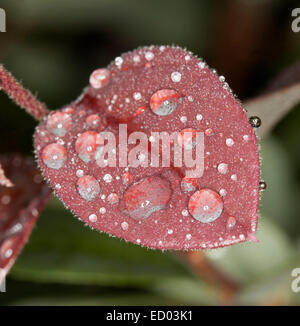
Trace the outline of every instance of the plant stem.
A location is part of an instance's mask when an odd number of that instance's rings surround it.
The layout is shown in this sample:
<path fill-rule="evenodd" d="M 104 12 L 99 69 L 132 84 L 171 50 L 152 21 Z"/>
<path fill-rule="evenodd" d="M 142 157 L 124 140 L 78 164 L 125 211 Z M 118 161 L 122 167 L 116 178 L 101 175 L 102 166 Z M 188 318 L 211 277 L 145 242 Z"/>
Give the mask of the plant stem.
<path fill-rule="evenodd" d="M 191 251 L 189 252 L 184 252 L 183 255 L 184 259 L 186 260 L 197 275 L 220 290 L 220 300 L 226 305 L 234 303 L 235 297 L 239 289 L 239 285 L 235 281 L 231 279 L 215 266 L 211 263 L 204 253 L 200 251 Z"/>
<path fill-rule="evenodd" d="M 41 102 L 29 91 L 24 88 L 0 63 L 0 89 L 7 93 L 10 98 L 29 113 L 32 116 L 37 120 L 41 120 L 44 116 L 48 114 L 49 112 L 45 104 Z"/>

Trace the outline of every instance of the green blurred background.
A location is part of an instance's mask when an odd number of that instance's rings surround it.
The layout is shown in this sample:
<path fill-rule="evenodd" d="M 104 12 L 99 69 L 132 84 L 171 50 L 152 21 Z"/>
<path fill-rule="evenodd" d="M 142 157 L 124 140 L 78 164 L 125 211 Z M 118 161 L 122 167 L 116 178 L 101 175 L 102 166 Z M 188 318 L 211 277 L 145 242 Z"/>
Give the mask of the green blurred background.
<path fill-rule="evenodd" d="M 88 82 L 89 75 L 93 69 L 107 65 L 114 57 L 142 45 L 161 44 L 174 44 L 185 47 L 206 60 L 219 74 L 224 75 L 236 94 L 243 100 L 259 94 L 272 87 L 272 81 L 280 71 L 300 62 L 300 35 L 291 31 L 291 10 L 300 6 L 300 1 L 277 0 L 188 1 L 160 0 L 145 1 L 139 0 L 1 0 L 0 6 L 6 10 L 7 20 L 7 33 L 0 33 L 0 60 L 7 68 L 53 110 L 77 98 Z M 57 200 L 53 199 L 44 211 L 28 243 L 8 277 L 6 293 L 0 293 L 0 304 L 45 305 L 140 305 L 216 305 L 228 303 L 218 287 L 204 277 L 198 277 L 180 256 L 167 252 L 152 251 L 91 231 L 74 218 Z M 267 304 L 286 305 L 300 305 L 300 293 L 291 292 L 291 271 L 300 265 L 300 215 L 299 211 L 300 181 L 300 105 L 276 126 L 275 130 L 261 142 L 263 176 L 268 185 L 261 202 L 261 212 L 258 235 L 259 243 L 250 243 L 206 252 L 208 261 L 241 286 L 233 303 L 263 305 Z M 20 152 L 32 156 L 32 134 L 36 124 L 31 117 L 14 105 L 4 94 L 0 93 L 0 111 L 1 131 L 0 152 Z M 300 81 L 299 68 L 297 77 Z"/>

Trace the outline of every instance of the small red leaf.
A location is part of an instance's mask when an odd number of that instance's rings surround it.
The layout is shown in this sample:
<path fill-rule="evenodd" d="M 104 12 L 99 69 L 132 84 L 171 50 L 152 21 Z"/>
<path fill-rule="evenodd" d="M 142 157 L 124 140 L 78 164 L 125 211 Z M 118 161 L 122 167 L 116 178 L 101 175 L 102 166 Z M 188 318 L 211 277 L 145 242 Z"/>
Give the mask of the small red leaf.
<path fill-rule="evenodd" d="M 51 191 L 44 182 L 32 159 L 25 159 L 19 155 L 0 155 L 0 162 L 6 174 L 15 186 L 8 188 L 0 185 L 0 285 L 3 279 L 10 269 L 18 255 L 27 241 L 42 209 L 48 200 Z"/>
<path fill-rule="evenodd" d="M 172 47 L 150 47 L 136 50 L 117 58 L 107 68 L 94 71 L 90 79 L 90 85 L 79 99 L 70 106 L 60 111 L 58 124 L 53 123 L 53 114 L 41 122 L 35 133 L 35 144 L 37 156 L 41 169 L 60 199 L 83 221 L 92 227 L 135 243 L 158 249 L 189 249 L 214 248 L 254 239 L 257 226 L 259 195 L 260 167 L 256 135 L 240 103 L 235 98 L 224 79 L 209 69 L 205 63 L 186 51 Z M 153 132 L 176 132 L 179 136 L 169 141 L 171 145 L 186 146 L 190 151 L 202 140 L 196 135 L 201 132 L 204 138 L 204 174 L 200 177 L 186 176 L 187 166 L 177 167 L 172 156 L 170 167 L 149 165 L 151 144 L 155 142 Z M 105 147 L 100 131 L 110 132 L 116 137 L 116 167 L 102 167 L 100 159 Z M 126 123 L 128 135 L 135 131 L 143 131 L 148 145 L 146 152 L 136 150 L 134 142 L 128 145 L 128 156 L 121 151 L 125 147 L 126 136 L 119 136 L 119 129 Z M 118 164 L 119 159 L 130 156 L 139 158 L 129 167 Z M 114 155 L 109 155 L 109 160 L 114 161 Z"/>

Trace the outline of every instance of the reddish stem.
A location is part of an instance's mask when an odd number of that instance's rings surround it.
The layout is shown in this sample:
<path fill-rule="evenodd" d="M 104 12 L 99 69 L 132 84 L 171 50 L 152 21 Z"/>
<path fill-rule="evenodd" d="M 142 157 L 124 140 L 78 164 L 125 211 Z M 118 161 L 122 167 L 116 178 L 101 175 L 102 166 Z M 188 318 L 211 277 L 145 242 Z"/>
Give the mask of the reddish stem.
<path fill-rule="evenodd" d="M 23 108 L 32 116 L 37 120 L 41 120 L 49 112 L 45 104 L 41 102 L 29 91 L 24 88 L 0 63 L 0 87 L 8 94 L 10 98 Z"/>

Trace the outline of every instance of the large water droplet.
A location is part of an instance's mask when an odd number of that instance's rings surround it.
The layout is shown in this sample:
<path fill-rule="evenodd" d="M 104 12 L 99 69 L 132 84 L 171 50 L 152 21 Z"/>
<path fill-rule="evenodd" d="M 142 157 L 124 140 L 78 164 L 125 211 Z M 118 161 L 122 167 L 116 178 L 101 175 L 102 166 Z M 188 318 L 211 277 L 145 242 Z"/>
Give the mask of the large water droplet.
<path fill-rule="evenodd" d="M 53 112 L 51 113 L 50 113 L 47 119 L 46 127 L 51 133 L 60 137 L 63 137 L 71 127 L 72 125 L 72 120 L 71 115 L 65 112 Z"/>
<path fill-rule="evenodd" d="M 77 188 L 79 193 L 81 197 L 88 201 L 91 201 L 97 197 L 100 192 L 100 187 L 98 182 L 93 176 L 87 175 L 86 176 L 80 177 L 77 182 Z"/>
<path fill-rule="evenodd" d="M 104 145 L 104 141 L 103 139 L 97 132 L 93 131 L 89 131 L 82 133 L 77 139 L 75 145 L 75 149 L 80 159 L 87 163 L 91 161 L 93 159 L 95 151 L 100 151 L 102 150 Z"/>
<path fill-rule="evenodd" d="M 157 115 L 161 116 L 165 116 L 171 114 L 176 108 L 178 104 L 180 97 L 180 96 L 175 90 L 167 89 L 161 89 L 163 90 L 159 90 L 153 94 L 150 100 L 150 107 L 153 112 Z"/>
<path fill-rule="evenodd" d="M 42 154 L 42 159 L 46 166 L 53 169 L 60 169 L 64 164 L 67 158 L 67 152 L 65 148 L 61 145 L 56 143 L 53 143 L 48 145 L 43 149 Z"/>
<path fill-rule="evenodd" d="M 142 179 L 134 184 L 125 191 L 121 204 L 121 208 L 124 213 L 135 219 L 144 219 L 148 218 L 151 214 L 157 211 L 167 208 L 169 200 L 170 200 L 172 191 L 169 182 L 165 179 L 158 176 L 152 176 Z"/>
<path fill-rule="evenodd" d="M 219 218 L 222 213 L 223 209 L 223 201 L 218 193 L 210 189 L 202 189 L 195 192 L 190 198 L 188 206 L 189 211 L 192 216 L 197 220 L 203 223 L 208 223 L 212 222 L 218 218 Z"/>

